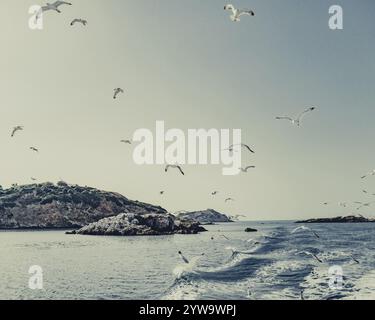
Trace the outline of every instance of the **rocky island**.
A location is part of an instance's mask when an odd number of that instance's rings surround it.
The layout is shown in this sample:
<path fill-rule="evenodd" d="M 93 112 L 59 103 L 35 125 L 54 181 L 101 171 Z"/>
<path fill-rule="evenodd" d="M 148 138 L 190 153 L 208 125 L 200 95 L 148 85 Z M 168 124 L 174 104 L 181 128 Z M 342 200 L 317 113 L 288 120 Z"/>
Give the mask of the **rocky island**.
<path fill-rule="evenodd" d="M 164 214 L 140 214 L 124 213 L 114 217 L 106 218 L 94 223 L 92 223 L 76 231 L 68 232 L 68 234 L 94 235 L 115 236 L 138 236 L 184 234 L 196 234 L 200 232 L 206 231 L 199 223 L 195 222 L 180 221 L 175 219 L 172 215 Z"/>
<path fill-rule="evenodd" d="M 167 214 L 166 210 L 160 207 L 136 201 L 132 201 L 117 193 L 103 191 L 93 188 L 70 185 L 62 181 L 56 184 L 48 183 L 17 186 L 4 190 L 0 187 L 0 229 L 35 229 L 58 228 L 79 228 L 107 217 L 111 217 L 123 213 L 152 213 Z"/>
<path fill-rule="evenodd" d="M 226 215 L 218 212 L 212 209 L 206 209 L 208 210 L 201 211 L 189 212 L 185 212 L 179 213 L 176 217 L 180 220 L 196 221 L 197 222 L 203 225 L 206 224 L 221 223 L 225 223 L 234 222 Z"/>
<path fill-rule="evenodd" d="M 76 234 L 109 235 L 120 235 L 124 236 L 145 235 L 195 234 L 206 230 L 197 222 L 188 220 L 181 220 L 167 213 L 166 209 L 149 204 L 131 200 L 118 193 L 103 191 L 94 188 L 68 184 L 60 180 L 57 184 L 49 183 L 35 184 L 20 186 L 15 185 L 8 189 L 0 188 L 0 229 L 14 230 L 23 229 L 79 229 L 70 233 Z"/>
<path fill-rule="evenodd" d="M 348 216 L 344 217 L 342 216 L 331 218 L 325 218 L 311 219 L 299 221 L 295 222 L 297 223 L 371 223 L 375 222 L 375 219 L 372 219 L 366 218 L 362 216 L 356 216 L 352 215 L 354 216 Z"/>

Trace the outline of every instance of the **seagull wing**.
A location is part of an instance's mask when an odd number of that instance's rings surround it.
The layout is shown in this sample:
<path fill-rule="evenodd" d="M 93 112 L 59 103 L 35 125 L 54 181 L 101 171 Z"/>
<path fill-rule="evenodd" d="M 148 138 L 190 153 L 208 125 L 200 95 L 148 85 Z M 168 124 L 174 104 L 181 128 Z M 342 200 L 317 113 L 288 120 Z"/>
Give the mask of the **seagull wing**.
<path fill-rule="evenodd" d="M 229 4 L 225 5 L 224 9 L 227 10 L 231 10 L 234 15 L 236 11 L 236 10 L 234 6 L 232 4 Z"/>
<path fill-rule="evenodd" d="M 57 8 L 62 5 L 71 5 L 73 4 L 68 2 L 62 1 L 55 1 L 57 2 L 53 3 L 53 6 L 57 7 Z"/>
<path fill-rule="evenodd" d="M 315 231 L 311 230 L 311 231 L 315 237 L 319 239 L 320 237 Z"/>
<path fill-rule="evenodd" d="M 241 146 L 245 148 L 252 153 L 256 153 L 247 145 L 245 144 L 241 144 L 243 145 Z"/>
<path fill-rule="evenodd" d="M 182 175 L 186 175 L 185 174 L 180 166 L 177 166 L 177 168 L 181 173 Z"/>
<path fill-rule="evenodd" d="M 187 258 L 183 257 L 185 256 L 181 253 L 179 254 L 183 261 L 187 264 L 189 264 L 189 260 Z"/>
<path fill-rule="evenodd" d="M 303 227 L 299 227 L 295 229 L 291 232 L 293 234 L 303 229 L 301 228 Z"/>
<path fill-rule="evenodd" d="M 312 254 L 312 255 L 319 263 L 323 263 L 323 262 L 316 254 Z"/>
<path fill-rule="evenodd" d="M 245 9 L 241 10 L 239 10 L 238 14 L 238 18 L 239 17 L 243 15 L 255 16 L 255 15 L 254 11 Z"/>
<path fill-rule="evenodd" d="M 360 263 L 355 257 L 351 256 L 351 259 L 358 264 L 360 264 Z"/>
<path fill-rule="evenodd" d="M 250 169 L 254 169 L 257 167 L 253 166 L 247 166 L 245 169 L 246 171 Z"/>
<path fill-rule="evenodd" d="M 306 114 L 315 110 L 317 108 L 313 107 L 311 107 L 305 110 L 301 113 L 298 115 L 297 119 L 298 121 L 302 120 L 302 119 Z"/>
<path fill-rule="evenodd" d="M 286 116 L 281 116 L 283 117 L 276 117 L 276 120 L 287 120 L 292 122 L 294 120 L 290 117 Z"/>

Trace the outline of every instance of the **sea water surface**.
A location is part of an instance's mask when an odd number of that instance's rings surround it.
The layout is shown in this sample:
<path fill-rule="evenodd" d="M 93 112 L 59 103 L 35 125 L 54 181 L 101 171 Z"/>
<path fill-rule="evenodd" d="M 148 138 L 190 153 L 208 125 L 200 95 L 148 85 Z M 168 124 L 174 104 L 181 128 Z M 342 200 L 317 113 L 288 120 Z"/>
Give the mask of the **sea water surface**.
<path fill-rule="evenodd" d="M 309 224 L 319 235 L 319 239 L 309 232 L 290 234 L 296 226 L 293 222 L 238 222 L 207 226 L 208 232 L 197 235 L 179 235 L 155 237 L 124 237 L 70 236 L 61 231 L 0 232 L 0 299 L 201 299 L 301 299 L 301 291 L 305 299 L 375 299 L 375 224 Z M 42 266 L 44 290 L 29 290 L 29 268 L 34 265 Z M 332 287 L 330 269 L 335 265 L 343 270 L 343 283 Z M 306 250 L 317 255 L 324 263 L 319 263 L 315 258 L 297 253 Z M 185 264 L 178 255 L 179 249 L 190 260 L 190 264 Z M 258 233 L 244 233 L 246 226 L 258 229 Z"/>

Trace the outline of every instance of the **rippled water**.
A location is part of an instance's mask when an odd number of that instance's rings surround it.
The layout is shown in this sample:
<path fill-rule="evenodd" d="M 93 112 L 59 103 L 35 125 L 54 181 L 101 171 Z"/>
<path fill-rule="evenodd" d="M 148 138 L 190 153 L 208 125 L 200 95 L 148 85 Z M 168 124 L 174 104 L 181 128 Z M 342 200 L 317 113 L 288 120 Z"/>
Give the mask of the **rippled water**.
<path fill-rule="evenodd" d="M 180 235 L 157 237 L 135 237 L 131 238 L 111 237 L 69 236 L 60 231 L 32 232 L 0 232 L 0 299 L 300 299 L 302 290 L 305 299 L 375 299 L 375 224 L 326 224 L 310 225 L 320 236 L 319 240 L 308 232 L 293 234 L 289 232 L 296 227 L 292 222 L 242 223 L 208 226 L 209 232 L 198 235 Z M 32 264 L 43 267 L 44 291 L 33 291 L 28 288 L 29 268 Z M 329 268 L 333 266 L 340 266 L 345 274 L 341 290 L 329 287 Z M 317 255 L 324 263 L 319 263 L 314 258 L 296 253 L 307 250 Z M 189 265 L 183 264 L 177 253 L 180 249 L 191 262 Z M 261 232 L 248 234 L 243 231 L 247 227 L 254 227 Z M 247 242 L 251 238 L 260 243 Z M 356 263 L 351 256 L 361 263 Z"/>

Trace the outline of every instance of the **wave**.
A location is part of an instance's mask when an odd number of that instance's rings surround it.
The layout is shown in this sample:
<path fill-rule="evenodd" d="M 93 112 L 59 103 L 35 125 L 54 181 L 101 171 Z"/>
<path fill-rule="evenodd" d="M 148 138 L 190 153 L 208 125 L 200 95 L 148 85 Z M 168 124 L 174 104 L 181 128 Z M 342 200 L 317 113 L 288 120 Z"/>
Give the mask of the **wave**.
<path fill-rule="evenodd" d="M 259 234 L 252 239 L 232 240 L 222 251 L 231 251 L 231 255 L 225 259 L 216 261 L 216 265 L 206 266 L 201 268 L 196 265 L 192 266 L 176 267 L 173 273 L 178 277 L 163 298 L 168 299 L 270 299 L 274 300 L 283 299 L 298 300 L 302 298 L 306 299 L 323 300 L 358 299 L 362 298 L 371 299 L 375 298 L 375 271 L 372 271 L 374 254 L 368 252 L 368 243 L 372 243 L 366 234 L 367 242 L 358 242 L 354 244 L 348 239 L 338 242 L 336 233 L 320 230 L 321 234 L 329 240 L 320 241 L 307 233 L 292 235 L 288 227 L 281 226 L 275 228 L 268 234 Z M 332 286 L 332 275 L 330 271 L 332 266 L 337 266 L 343 269 L 343 281 L 341 287 Z M 319 256 L 323 263 L 319 263 L 316 259 L 308 256 L 295 254 L 303 251 L 309 251 Z M 362 252 L 365 248 L 357 246 L 367 246 L 366 252 Z M 361 237 L 355 232 L 356 238 Z M 334 241 L 329 241 L 331 236 Z"/>

